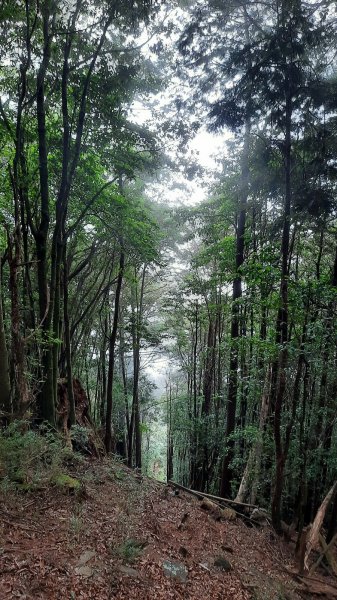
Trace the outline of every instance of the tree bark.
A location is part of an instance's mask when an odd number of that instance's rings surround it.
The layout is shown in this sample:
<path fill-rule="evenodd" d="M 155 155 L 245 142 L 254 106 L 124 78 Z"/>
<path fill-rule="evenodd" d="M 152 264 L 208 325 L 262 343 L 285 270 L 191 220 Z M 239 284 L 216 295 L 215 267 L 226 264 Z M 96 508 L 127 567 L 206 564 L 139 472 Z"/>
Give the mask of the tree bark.
<path fill-rule="evenodd" d="M 166 392 L 167 396 L 167 481 L 171 480 L 173 476 L 173 446 L 172 423 L 172 388 L 171 381 L 169 381 L 168 387 Z"/>
<path fill-rule="evenodd" d="M 5 421 L 10 417 L 12 412 L 11 399 L 11 392 L 9 374 L 9 367 L 7 346 L 5 334 L 3 315 L 2 296 L 1 286 L 0 289 L 0 400 L 0 409 L 5 415 Z"/>
<path fill-rule="evenodd" d="M 276 326 L 276 342 L 280 347 L 278 360 L 274 365 L 274 380 L 276 384 L 272 400 L 272 404 L 274 408 L 274 433 L 276 466 L 272 502 L 272 522 L 276 531 L 281 533 L 281 507 L 284 473 L 286 458 L 282 442 L 281 422 L 286 384 L 286 370 L 288 362 L 288 286 L 289 264 L 290 225 L 291 213 L 291 175 L 292 151 L 291 140 L 292 106 L 289 77 L 288 75 L 286 80 L 285 133 L 284 151 L 285 169 L 285 189 L 281 254 L 280 306 L 278 312 Z"/>
<path fill-rule="evenodd" d="M 105 438 L 104 442 L 107 454 L 115 448 L 115 440 L 113 439 L 112 428 L 113 387 L 115 356 L 115 350 L 118 328 L 118 324 L 120 300 L 124 273 L 125 257 L 124 250 L 121 248 L 118 277 L 115 295 L 114 310 L 113 324 L 109 342 L 109 358 L 107 384 L 107 404 L 106 415 Z"/>
<path fill-rule="evenodd" d="M 43 346 L 41 362 L 43 383 L 37 398 L 38 417 L 42 420 L 46 420 L 55 426 L 55 407 L 54 402 L 55 392 L 54 388 L 52 355 L 50 349 L 50 340 L 51 310 L 47 279 L 48 267 L 47 247 L 50 218 L 49 205 L 49 181 L 46 124 L 45 95 L 45 80 L 46 72 L 50 59 L 50 32 L 49 23 L 50 13 L 46 4 L 43 11 L 43 58 L 37 76 L 36 95 L 38 138 L 39 172 L 39 183 L 41 203 L 40 223 L 38 229 L 32 231 L 35 238 L 37 259 L 37 268 L 40 318 L 42 330 Z"/>
<path fill-rule="evenodd" d="M 146 265 L 144 264 L 142 271 L 139 298 L 138 295 L 138 286 L 137 271 L 135 268 L 135 282 L 133 287 L 131 296 L 132 308 L 132 327 L 133 359 L 133 395 L 131 416 L 130 423 L 129 445 L 128 456 L 129 466 L 133 465 L 133 441 L 135 450 L 135 466 L 140 469 L 142 461 L 141 446 L 141 433 L 140 422 L 139 399 L 140 353 L 141 328 L 143 313 L 143 301 L 145 285 Z"/>
<path fill-rule="evenodd" d="M 228 396 L 227 406 L 226 437 L 227 451 L 223 462 L 220 489 L 220 495 L 226 497 L 230 497 L 232 492 L 232 482 L 234 475 L 231 463 L 234 457 L 234 441 L 231 437 L 235 429 L 235 424 L 238 384 L 238 365 L 240 330 L 240 302 L 242 295 L 242 281 L 241 268 L 244 262 L 246 211 L 248 197 L 249 181 L 249 157 L 251 124 L 248 118 L 245 125 L 244 142 L 241 171 L 241 177 L 242 181 L 240 199 L 240 209 L 237 226 L 236 239 L 236 260 L 235 277 L 233 283 L 231 337 Z"/>
<path fill-rule="evenodd" d="M 73 386 L 72 358 L 71 347 L 69 316 L 68 302 L 69 298 L 68 285 L 68 272 L 67 251 L 67 247 L 66 243 L 64 247 L 63 264 L 63 292 L 64 296 L 63 300 L 64 322 L 65 345 L 65 349 L 67 368 L 67 387 L 69 407 L 69 417 L 68 419 L 70 427 L 76 424 L 75 404 L 75 400 Z"/>

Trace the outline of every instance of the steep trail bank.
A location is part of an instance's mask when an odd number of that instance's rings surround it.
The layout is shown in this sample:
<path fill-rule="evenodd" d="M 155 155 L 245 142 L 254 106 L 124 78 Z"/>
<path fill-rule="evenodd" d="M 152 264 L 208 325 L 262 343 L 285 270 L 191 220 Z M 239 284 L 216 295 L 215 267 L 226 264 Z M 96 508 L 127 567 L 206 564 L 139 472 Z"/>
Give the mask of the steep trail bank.
<path fill-rule="evenodd" d="M 84 463 L 71 474 L 79 478 L 83 485 L 78 492 L 44 489 L 23 495 L 8 493 L 1 498 L 0 521 L 0 598 L 95 600 L 140 598 L 162 600 L 172 599 L 271 600 L 308 598 L 312 597 L 297 584 L 285 569 L 294 569 L 292 550 L 281 540 L 277 539 L 269 528 L 261 529 L 247 527 L 240 519 L 216 521 L 202 509 L 198 500 L 183 492 L 176 493 L 169 487 L 134 473 L 121 464 L 105 460 Z"/>

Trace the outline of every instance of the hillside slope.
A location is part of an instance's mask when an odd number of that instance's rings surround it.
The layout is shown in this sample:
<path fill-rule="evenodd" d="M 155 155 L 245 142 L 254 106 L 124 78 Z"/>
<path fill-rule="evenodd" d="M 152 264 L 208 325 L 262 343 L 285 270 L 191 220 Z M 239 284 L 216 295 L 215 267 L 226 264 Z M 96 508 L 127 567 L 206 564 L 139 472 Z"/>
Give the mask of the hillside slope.
<path fill-rule="evenodd" d="M 80 469 L 73 473 L 83 484 L 78 492 L 47 488 L 22 495 L 10 493 L 3 497 L 0 513 L 0 598 L 92 600 L 121 599 L 170 599 L 273 600 L 307 598 L 314 597 L 288 573 L 295 568 L 292 559 L 292 550 L 268 528 L 258 529 L 249 527 L 240 519 L 216 521 L 202 509 L 198 500 L 183 492 L 177 493 L 169 487 L 134 473 L 121 464 L 106 460 L 102 462 L 84 462 Z M 333 586 L 327 589 L 333 594 Z"/>

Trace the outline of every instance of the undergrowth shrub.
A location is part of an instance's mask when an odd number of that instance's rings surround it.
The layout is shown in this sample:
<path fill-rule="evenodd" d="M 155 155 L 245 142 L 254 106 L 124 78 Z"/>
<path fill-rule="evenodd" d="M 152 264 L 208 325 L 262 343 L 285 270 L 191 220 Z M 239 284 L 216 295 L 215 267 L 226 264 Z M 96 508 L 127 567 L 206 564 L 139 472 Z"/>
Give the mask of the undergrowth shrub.
<path fill-rule="evenodd" d="M 78 424 L 71 426 L 70 433 L 70 437 L 73 449 L 83 455 L 101 457 L 105 456 L 105 449 L 100 435 L 93 426 L 86 427 Z"/>
<path fill-rule="evenodd" d="M 132 564 L 141 556 L 143 550 L 146 545 L 146 542 L 140 541 L 130 538 L 122 543 L 117 549 L 117 554 L 123 561 L 127 563 Z"/>
<path fill-rule="evenodd" d="M 70 431 L 70 435 L 73 447 L 76 450 L 86 453 L 88 452 L 89 444 L 89 433 L 88 429 L 77 424 L 71 427 Z"/>
<path fill-rule="evenodd" d="M 36 429 L 31 429 L 28 421 L 15 421 L 5 429 L 0 431 L 0 486 L 5 490 L 11 487 L 29 490 L 50 483 L 62 473 L 62 469 L 74 454 L 70 448 L 66 446 L 63 437 L 56 432 L 43 425 Z"/>

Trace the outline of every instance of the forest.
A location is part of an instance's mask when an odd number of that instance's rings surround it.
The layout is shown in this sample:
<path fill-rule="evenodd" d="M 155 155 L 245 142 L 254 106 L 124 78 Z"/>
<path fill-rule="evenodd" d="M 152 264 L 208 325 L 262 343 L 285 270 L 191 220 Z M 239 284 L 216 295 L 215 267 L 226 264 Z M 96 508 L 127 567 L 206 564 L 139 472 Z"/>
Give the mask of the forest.
<path fill-rule="evenodd" d="M 35 443 L 43 455 L 43 439 L 92 455 L 114 457 L 130 469 L 239 506 L 257 506 L 265 511 L 276 534 L 292 531 L 296 537 L 296 549 L 307 558 L 319 532 L 323 525 L 326 546 L 337 540 L 337 8 L 330 0 L 2 0 L 0 8 L 0 260 L 0 488 L 19 481 L 17 460 L 23 462 L 28 443 Z"/>

